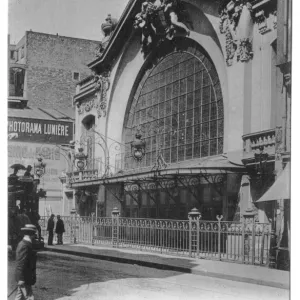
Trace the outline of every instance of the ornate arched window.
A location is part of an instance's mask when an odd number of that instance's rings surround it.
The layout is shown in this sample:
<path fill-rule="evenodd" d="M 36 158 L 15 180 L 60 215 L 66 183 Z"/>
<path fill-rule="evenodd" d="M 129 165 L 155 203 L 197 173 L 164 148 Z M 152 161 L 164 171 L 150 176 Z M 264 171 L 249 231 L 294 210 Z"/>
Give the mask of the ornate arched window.
<path fill-rule="evenodd" d="M 125 141 L 128 145 L 132 140 L 132 136 L 140 127 L 142 136 L 146 143 L 146 152 L 141 166 L 151 166 L 155 164 L 159 150 L 167 163 L 175 163 L 187 160 L 217 155 L 223 153 L 223 138 L 224 122 L 223 101 L 219 79 L 214 65 L 203 49 L 195 43 L 191 44 L 182 42 L 177 45 L 176 49 L 164 55 L 152 68 L 145 71 L 143 76 L 139 83 L 132 101 L 125 125 L 129 130 L 125 130 Z M 136 166 L 129 150 L 125 155 L 125 168 L 131 168 Z"/>

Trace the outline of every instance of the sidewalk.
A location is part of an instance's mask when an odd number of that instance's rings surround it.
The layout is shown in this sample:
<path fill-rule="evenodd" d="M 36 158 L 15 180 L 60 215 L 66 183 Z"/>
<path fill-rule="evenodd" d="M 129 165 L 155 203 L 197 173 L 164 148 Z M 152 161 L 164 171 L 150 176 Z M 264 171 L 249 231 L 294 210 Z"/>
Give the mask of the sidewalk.
<path fill-rule="evenodd" d="M 95 246 L 82 244 L 64 244 L 66 245 L 45 246 L 45 251 L 49 251 L 54 252 L 74 255 L 122 263 L 134 264 L 149 267 L 166 270 L 170 270 L 199 275 L 219 278 L 268 286 L 285 289 L 289 289 L 290 285 L 290 272 L 271 269 L 264 267 L 227 262 L 214 261 L 214 260 L 197 259 L 182 257 L 178 257 L 156 253 L 136 250 L 132 249 L 113 248 L 105 245 L 99 245 Z"/>

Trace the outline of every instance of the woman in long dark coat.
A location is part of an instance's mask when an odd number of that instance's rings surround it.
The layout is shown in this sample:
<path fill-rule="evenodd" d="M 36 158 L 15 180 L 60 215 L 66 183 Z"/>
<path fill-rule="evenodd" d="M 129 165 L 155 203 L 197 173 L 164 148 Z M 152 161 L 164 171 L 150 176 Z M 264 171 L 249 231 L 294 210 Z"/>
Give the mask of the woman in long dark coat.
<path fill-rule="evenodd" d="M 64 227 L 64 223 L 62 219 L 61 220 L 60 215 L 57 215 L 57 220 L 55 232 L 57 235 L 57 244 L 63 244 L 63 242 L 62 238 L 63 234 L 65 231 Z"/>

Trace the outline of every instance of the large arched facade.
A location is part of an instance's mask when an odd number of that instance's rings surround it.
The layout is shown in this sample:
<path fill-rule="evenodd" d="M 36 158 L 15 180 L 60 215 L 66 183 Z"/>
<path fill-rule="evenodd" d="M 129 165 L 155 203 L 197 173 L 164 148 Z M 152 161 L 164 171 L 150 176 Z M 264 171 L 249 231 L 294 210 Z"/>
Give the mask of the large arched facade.
<path fill-rule="evenodd" d="M 224 152 L 225 132 L 224 128 L 225 118 L 222 88 L 218 73 L 212 59 L 205 49 L 193 39 L 182 37 L 178 37 L 171 42 L 166 41 L 146 58 L 145 62 L 141 66 L 132 87 L 125 111 L 122 136 L 125 150 L 120 168 L 122 175 L 133 174 L 138 177 L 133 181 L 124 180 L 124 200 L 122 204 L 122 215 L 129 217 L 176 218 L 186 218 L 188 211 L 194 207 L 198 207 L 202 214 L 203 219 L 215 219 L 217 215 L 223 215 L 227 219 L 232 219 L 235 212 L 238 186 L 232 186 L 228 192 L 228 185 L 237 174 L 228 175 L 226 169 L 221 169 L 225 160 L 222 156 Z M 131 144 L 137 131 L 142 135 L 142 139 L 145 143 L 145 154 L 142 160 L 136 161 L 133 157 L 131 150 Z M 166 175 L 159 174 L 159 179 L 153 175 L 156 171 L 169 173 Z M 190 177 L 190 171 L 194 168 L 195 176 Z M 214 164 L 214 175 L 210 166 Z M 145 171 L 149 179 L 144 180 Z M 201 164 L 206 166 L 201 172 Z M 177 177 L 178 172 L 182 174 L 181 178 Z M 227 203 L 232 203 L 230 208 Z"/>
<path fill-rule="evenodd" d="M 201 46 L 192 40 L 182 38 L 175 41 L 176 47 L 171 44 L 166 44 L 160 52 L 150 58 L 152 64 L 146 63 L 137 79 L 129 102 L 124 124 L 124 134 L 125 144 L 129 145 L 135 132 L 140 131 L 146 143 L 146 149 L 145 158 L 138 165 L 145 167 L 152 167 L 155 163 L 159 152 L 167 164 L 179 163 L 187 160 L 203 158 L 223 153 L 224 131 L 224 113 L 222 92 L 218 75 L 215 67 L 209 56 Z M 137 168 L 137 163 L 133 158 L 129 150 L 125 154 L 125 169 Z"/>

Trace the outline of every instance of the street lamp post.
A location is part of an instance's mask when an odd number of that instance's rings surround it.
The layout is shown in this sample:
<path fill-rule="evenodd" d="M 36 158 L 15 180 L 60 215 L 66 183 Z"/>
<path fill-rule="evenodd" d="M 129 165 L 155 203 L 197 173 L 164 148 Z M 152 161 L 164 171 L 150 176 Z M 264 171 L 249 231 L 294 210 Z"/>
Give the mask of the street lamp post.
<path fill-rule="evenodd" d="M 75 155 L 75 165 L 79 171 L 79 179 L 82 180 L 82 173 L 86 166 L 87 162 L 88 155 L 84 154 L 83 149 L 81 146 L 79 149 L 78 147 L 78 151 Z"/>
<path fill-rule="evenodd" d="M 135 160 L 140 161 L 142 160 L 145 154 L 145 148 L 146 144 L 145 141 L 141 140 L 142 134 L 141 136 L 140 132 L 137 132 L 135 135 L 135 139 L 132 143 L 131 141 L 131 151 L 132 155 Z"/>
<path fill-rule="evenodd" d="M 34 163 L 34 172 L 36 176 L 40 179 L 44 174 L 45 173 L 46 163 L 43 162 L 43 157 L 41 156 L 37 158 L 38 162 L 36 163 Z"/>

